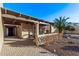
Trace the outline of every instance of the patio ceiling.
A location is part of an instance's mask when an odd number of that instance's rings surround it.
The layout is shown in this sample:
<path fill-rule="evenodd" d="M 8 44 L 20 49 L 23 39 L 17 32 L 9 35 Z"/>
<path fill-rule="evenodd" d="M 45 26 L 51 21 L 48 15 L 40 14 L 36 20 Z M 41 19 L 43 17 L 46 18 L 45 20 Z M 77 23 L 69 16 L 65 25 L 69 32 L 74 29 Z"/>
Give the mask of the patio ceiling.
<path fill-rule="evenodd" d="M 29 19 L 31 18 L 27 19 L 22 17 L 17 17 L 13 15 L 6 14 L 2 14 L 2 17 L 14 19 L 24 21 L 32 22 L 42 24 L 48 24 L 49 26 L 49 23 L 41 22 L 36 21 Z"/>

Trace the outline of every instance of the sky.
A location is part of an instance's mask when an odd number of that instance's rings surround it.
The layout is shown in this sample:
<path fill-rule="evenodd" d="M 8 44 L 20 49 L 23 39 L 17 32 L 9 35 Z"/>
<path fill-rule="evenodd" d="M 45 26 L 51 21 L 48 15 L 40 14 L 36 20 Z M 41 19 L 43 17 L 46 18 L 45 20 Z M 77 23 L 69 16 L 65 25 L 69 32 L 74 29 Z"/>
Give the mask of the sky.
<path fill-rule="evenodd" d="M 3 4 L 4 8 L 14 11 L 24 14 L 30 16 L 40 19 L 45 20 L 51 22 L 53 22 L 54 19 L 59 17 L 62 16 L 69 17 L 71 18 L 67 21 L 72 22 L 79 23 L 79 3 L 5 3 Z"/>

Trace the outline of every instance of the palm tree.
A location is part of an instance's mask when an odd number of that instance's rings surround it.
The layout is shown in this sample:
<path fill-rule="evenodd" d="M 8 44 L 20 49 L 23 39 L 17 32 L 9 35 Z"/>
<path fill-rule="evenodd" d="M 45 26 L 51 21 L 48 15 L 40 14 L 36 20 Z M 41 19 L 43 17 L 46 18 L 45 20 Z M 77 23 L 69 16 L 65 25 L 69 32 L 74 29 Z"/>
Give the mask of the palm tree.
<path fill-rule="evenodd" d="M 56 27 L 59 34 L 59 37 L 62 39 L 64 32 L 66 29 L 66 27 L 71 26 L 68 24 L 71 24 L 66 21 L 70 18 L 68 17 L 63 16 L 65 17 L 60 16 L 62 17 L 56 18 L 55 17 L 54 23 L 55 29 Z M 67 28 L 67 30 L 68 30 L 68 29 Z"/>

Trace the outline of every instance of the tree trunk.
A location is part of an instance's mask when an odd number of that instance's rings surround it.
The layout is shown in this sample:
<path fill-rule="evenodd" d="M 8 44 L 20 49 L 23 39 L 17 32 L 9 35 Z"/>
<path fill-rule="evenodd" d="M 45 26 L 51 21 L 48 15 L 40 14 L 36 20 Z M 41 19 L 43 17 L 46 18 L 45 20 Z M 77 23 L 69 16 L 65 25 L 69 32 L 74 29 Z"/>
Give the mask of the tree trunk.
<path fill-rule="evenodd" d="M 59 38 L 60 40 L 63 39 L 64 32 L 63 30 L 60 34 L 59 32 Z"/>

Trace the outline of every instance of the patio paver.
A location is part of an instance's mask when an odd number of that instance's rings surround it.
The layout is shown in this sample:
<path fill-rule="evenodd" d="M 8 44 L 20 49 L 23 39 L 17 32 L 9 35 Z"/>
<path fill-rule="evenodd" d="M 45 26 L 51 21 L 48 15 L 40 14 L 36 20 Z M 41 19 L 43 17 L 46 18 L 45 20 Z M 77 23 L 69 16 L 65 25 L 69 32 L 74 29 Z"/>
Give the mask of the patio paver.
<path fill-rule="evenodd" d="M 45 49 L 41 47 L 31 46 L 32 45 L 29 46 L 25 45 L 27 46 L 23 45 L 25 46 L 17 46 L 15 43 L 15 46 L 12 46 L 9 44 L 10 45 L 4 44 L 2 48 L 1 54 L 0 55 L 3 56 L 56 56 L 56 54 L 52 53 Z M 8 43 L 12 42 L 11 43 L 15 41 L 6 41 L 4 42 L 10 42 Z M 21 44 L 21 43 L 20 42 L 20 44 Z"/>

